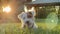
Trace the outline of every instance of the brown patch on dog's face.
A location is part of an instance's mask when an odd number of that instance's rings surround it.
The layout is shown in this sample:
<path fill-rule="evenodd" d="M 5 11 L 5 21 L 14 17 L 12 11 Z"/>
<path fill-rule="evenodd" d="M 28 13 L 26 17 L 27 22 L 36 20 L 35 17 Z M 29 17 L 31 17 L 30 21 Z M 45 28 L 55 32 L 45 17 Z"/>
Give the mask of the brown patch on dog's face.
<path fill-rule="evenodd" d="M 31 12 L 28 12 L 27 15 L 28 18 L 32 18 L 32 16 L 33 16 Z"/>

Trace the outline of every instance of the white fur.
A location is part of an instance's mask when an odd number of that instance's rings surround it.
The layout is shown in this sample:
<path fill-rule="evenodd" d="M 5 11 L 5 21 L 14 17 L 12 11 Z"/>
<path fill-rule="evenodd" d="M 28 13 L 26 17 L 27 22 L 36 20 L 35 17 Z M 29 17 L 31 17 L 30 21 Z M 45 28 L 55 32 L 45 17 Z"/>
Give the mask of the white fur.
<path fill-rule="evenodd" d="M 35 24 L 35 19 L 34 20 L 35 12 L 34 11 L 31 11 L 32 14 L 33 14 L 33 17 L 32 18 L 27 18 L 27 12 L 23 12 L 22 13 L 18 15 L 18 17 L 21 21 L 22 22 L 22 29 L 24 27 L 24 25 L 26 25 L 26 21 L 29 21 L 32 24 L 29 27 L 35 28 L 34 29 L 37 28 L 37 25 Z M 34 26 L 32 27 L 32 25 Z M 34 25 L 33 24 L 34 24 Z"/>

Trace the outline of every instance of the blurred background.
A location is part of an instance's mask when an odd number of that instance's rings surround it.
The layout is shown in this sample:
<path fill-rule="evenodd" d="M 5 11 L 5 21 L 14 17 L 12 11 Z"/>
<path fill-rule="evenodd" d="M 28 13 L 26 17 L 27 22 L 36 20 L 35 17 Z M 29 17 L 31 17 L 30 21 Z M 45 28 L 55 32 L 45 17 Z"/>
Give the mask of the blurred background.
<path fill-rule="evenodd" d="M 5 23 L 10 22 L 17 22 L 17 23 L 21 21 L 17 18 L 17 15 L 21 13 L 22 12 L 27 11 L 25 9 L 29 10 L 30 9 L 33 7 L 34 7 L 34 9 L 36 12 L 36 16 L 35 17 L 37 20 L 36 21 L 42 21 L 47 18 L 48 14 L 52 12 L 58 13 L 57 14 L 59 20 L 60 18 L 60 0 L 50 0 L 52 1 L 46 0 L 47 1 L 41 0 L 0 0 L 0 23 L 2 23 L 7 22 Z M 55 7 L 58 6 L 58 8 Z M 56 10 L 57 10 L 57 11 L 56 12 Z M 41 20 L 39 20 L 39 19 L 40 19 Z"/>
<path fill-rule="evenodd" d="M 0 23 L 4 23 L 5 21 L 5 23 L 10 22 L 19 22 L 20 20 L 19 21 L 17 17 L 18 15 L 19 14 L 23 11 L 24 11 L 24 2 L 27 2 L 24 0 L 0 0 Z M 9 7 L 8 8 L 8 6 L 9 6 Z M 5 9 L 4 10 L 4 8 L 5 8 Z"/>

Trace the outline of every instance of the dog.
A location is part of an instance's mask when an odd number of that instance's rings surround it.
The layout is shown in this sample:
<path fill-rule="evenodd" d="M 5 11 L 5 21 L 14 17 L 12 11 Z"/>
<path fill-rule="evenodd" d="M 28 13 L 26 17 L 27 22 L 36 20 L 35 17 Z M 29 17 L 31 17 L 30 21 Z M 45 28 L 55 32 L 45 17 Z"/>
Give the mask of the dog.
<path fill-rule="evenodd" d="M 23 12 L 17 16 L 19 17 L 17 18 L 21 19 L 22 24 L 22 28 L 25 28 L 27 24 L 28 29 L 29 28 L 33 28 L 34 29 L 38 28 L 36 24 L 35 23 L 35 18 L 34 20 L 35 12 L 33 11 L 29 11 L 27 12 Z"/>

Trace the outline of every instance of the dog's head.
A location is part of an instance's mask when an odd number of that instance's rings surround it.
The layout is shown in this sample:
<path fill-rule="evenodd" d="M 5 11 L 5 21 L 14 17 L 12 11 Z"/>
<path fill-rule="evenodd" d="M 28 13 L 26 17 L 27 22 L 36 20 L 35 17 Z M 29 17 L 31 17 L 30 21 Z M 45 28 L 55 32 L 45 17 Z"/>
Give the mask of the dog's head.
<path fill-rule="evenodd" d="M 27 12 L 27 17 L 30 18 L 34 17 L 35 16 L 35 12 L 34 11 L 31 11 Z"/>

